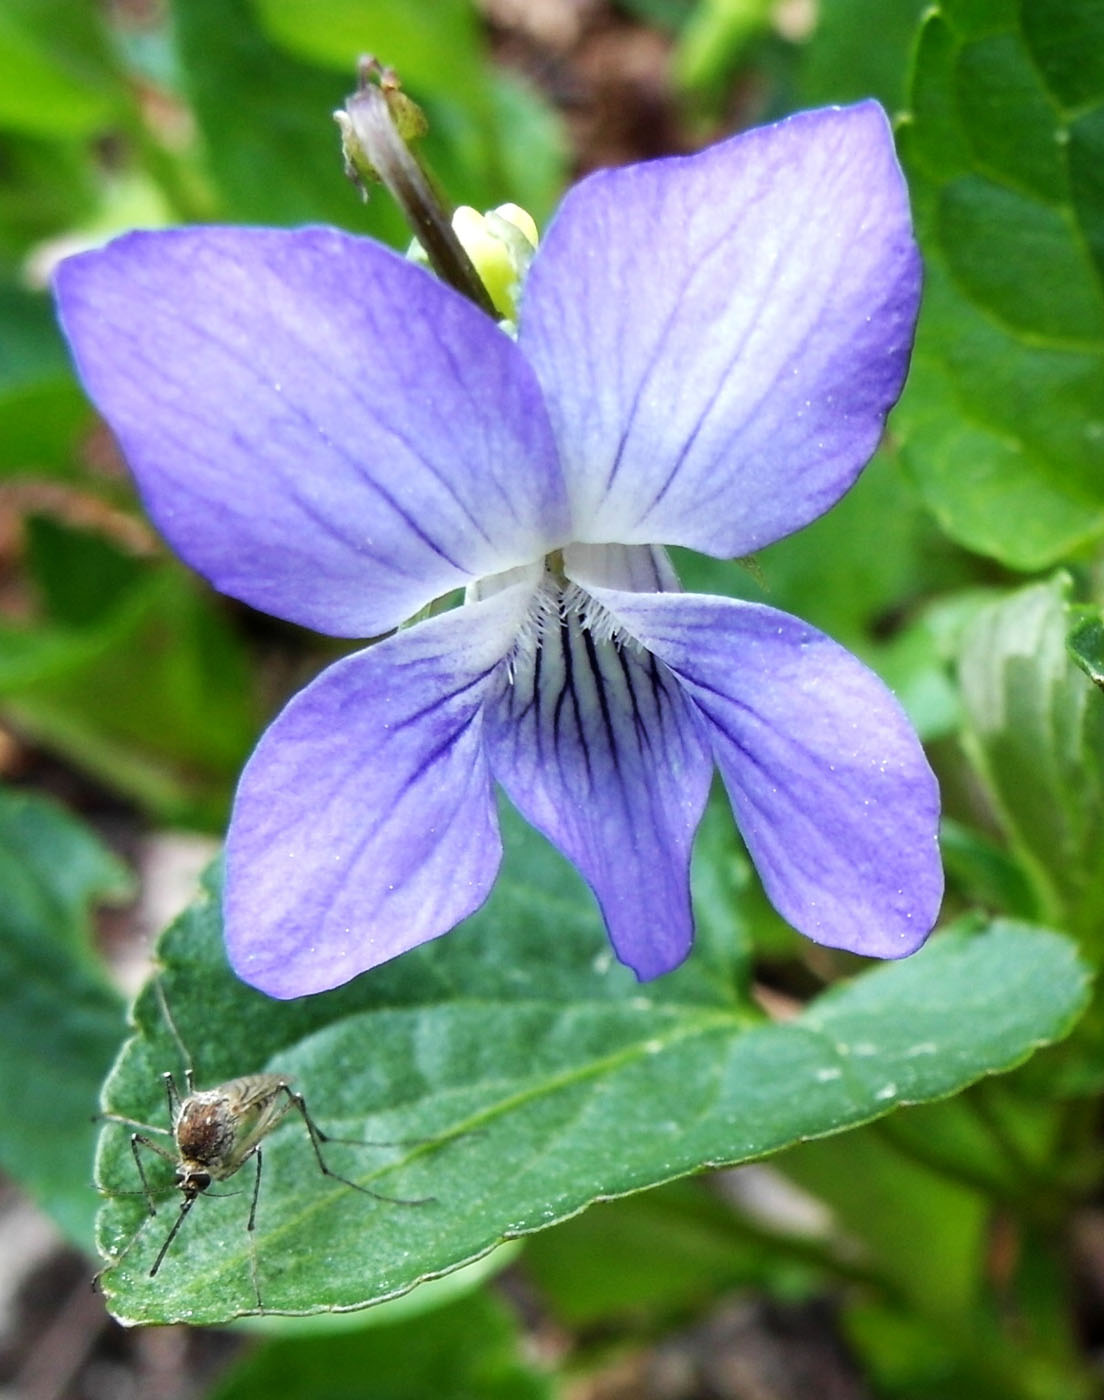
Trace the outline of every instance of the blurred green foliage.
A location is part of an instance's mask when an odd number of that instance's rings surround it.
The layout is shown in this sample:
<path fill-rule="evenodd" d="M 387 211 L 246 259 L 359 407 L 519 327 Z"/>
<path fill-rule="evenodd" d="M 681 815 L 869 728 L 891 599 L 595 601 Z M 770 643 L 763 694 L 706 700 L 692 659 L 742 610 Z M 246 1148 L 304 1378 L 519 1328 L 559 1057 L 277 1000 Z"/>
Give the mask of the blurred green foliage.
<path fill-rule="evenodd" d="M 88 1163 L 97 1132 L 92 1120 L 99 1107 L 99 1088 L 125 1030 L 123 998 L 111 983 L 92 943 L 89 914 L 92 900 L 121 899 L 130 892 L 131 880 L 122 865 L 74 819 L 40 798 L 0 791 L 0 982 L 3 1013 L 0 1017 L 0 1166 L 25 1184 L 73 1242 L 90 1251 L 96 1202 L 89 1188 Z"/>
<path fill-rule="evenodd" d="M 517 1321 L 506 1305 L 491 1296 L 475 1294 L 440 1307 L 430 1319 L 416 1318 L 343 1335 L 277 1341 L 237 1366 L 213 1391 L 210 1400 L 265 1400 L 277 1393 L 286 1400 L 350 1400 L 366 1394 L 367 1383 L 373 1400 L 551 1400 L 552 1379 L 523 1357 Z"/>

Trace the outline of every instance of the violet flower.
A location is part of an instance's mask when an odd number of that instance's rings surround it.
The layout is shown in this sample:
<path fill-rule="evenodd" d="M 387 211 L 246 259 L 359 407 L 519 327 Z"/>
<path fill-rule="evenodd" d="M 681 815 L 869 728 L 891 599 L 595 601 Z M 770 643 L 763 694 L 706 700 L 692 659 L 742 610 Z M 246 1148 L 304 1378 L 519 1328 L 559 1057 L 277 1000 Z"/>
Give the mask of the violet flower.
<path fill-rule="evenodd" d="M 177 551 L 220 589 L 257 608 L 339 637 L 378 637 L 458 587 L 465 601 L 336 662 L 290 702 L 260 741 L 239 786 L 228 839 L 227 942 L 242 978 L 281 998 L 326 989 L 451 928 L 485 901 L 501 860 L 494 785 L 575 864 L 595 893 L 618 956 L 645 979 L 676 966 L 692 944 L 688 857 L 716 764 L 770 900 L 797 929 L 825 944 L 890 958 L 916 950 L 933 924 L 941 897 L 936 784 L 903 711 L 881 681 L 841 647 L 795 617 L 751 602 L 682 593 L 663 545 L 684 545 L 718 557 L 745 556 L 814 520 L 843 495 L 875 449 L 906 372 L 921 280 L 904 185 L 882 109 L 866 103 L 798 115 L 694 155 L 601 172 L 569 192 L 530 268 L 516 341 L 451 289 L 381 245 L 336 231 L 203 227 L 131 235 L 63 264 L 56 280 L 62 320 L 86 387 L 116 433 L 152 516 Z"/>

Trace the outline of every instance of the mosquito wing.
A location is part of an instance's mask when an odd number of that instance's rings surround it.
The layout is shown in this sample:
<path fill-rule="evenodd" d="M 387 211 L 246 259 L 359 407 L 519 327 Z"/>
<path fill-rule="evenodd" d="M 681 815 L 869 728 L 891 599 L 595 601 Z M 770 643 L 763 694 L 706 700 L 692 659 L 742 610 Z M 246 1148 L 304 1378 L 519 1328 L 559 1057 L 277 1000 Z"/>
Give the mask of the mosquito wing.
<path fill-rule="evenodd" d="M 230 1111 L 239 1123 L 239 1149 L 243 1158 L 282 1120 L 292 1106 L 287 1077 L 271 1074 L 253 1074 L 229 1081 L 221 1087 L 227 1098 Z"/>

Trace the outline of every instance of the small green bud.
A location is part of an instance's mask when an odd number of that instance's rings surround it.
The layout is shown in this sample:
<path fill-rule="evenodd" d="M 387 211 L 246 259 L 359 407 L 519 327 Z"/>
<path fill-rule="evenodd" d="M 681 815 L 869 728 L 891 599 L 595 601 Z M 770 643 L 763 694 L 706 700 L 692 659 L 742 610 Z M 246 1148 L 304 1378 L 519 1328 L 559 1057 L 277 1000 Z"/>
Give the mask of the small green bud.
<path fill-rule="evenodd" d="M 435 272 L 490 316 L 497 312 L 478 274 L 452 229 L 442 203 L 410 147 L 411 140 L 427 128 L 421 110 L 402 94 L 396 74 L 368 57 L 359 64 L 357 91 L 346 100 L 345 109 L 334 114 L 340 130 L 346 171 L 367 199 L 369 186 L 377 180 L 383 183 L 401 208 Z"/>
<path fill-rule="evenodd" d="M 404 148 L 427 133 L 428 123 L 423 110 L 403 92 L 396 73 L 370 57 L 364 57 L 358 67 L 358 90 L 346 102 L 345 109 L 333 113 L 340 130 L 346 172 L 366 195 L 369 186 L 378 181 L 388 184 L 387 169 L 405 155 Z"/>

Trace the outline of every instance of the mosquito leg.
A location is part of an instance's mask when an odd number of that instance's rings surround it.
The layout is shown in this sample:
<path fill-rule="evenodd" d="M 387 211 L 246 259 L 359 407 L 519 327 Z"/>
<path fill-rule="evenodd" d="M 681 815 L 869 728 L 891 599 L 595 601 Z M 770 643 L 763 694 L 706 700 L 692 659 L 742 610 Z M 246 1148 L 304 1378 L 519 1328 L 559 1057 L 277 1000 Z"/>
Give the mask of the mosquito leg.
<path fill-rule="evenodd" d="M 158 1146 L 142 1133 L 135 1132 L 131 1134 L 129 1141 L 131 1149 L 142 1185 L 139 1190 L 115 1190 L 96 1184 L 95 1188 L 103 1195 L 111 1198 L 144 1195 L 150 1207 L 149 1214 L 156 1214 L 152 1204 L 153 1195 L 140 1158 L 137 1152 L 138 1144 L 153 1151 L 174 1165 L 178 1162 L 176 1156 Z M 167 1134 L 167 1130 L 117 1115 L 101 1114 L 101 1118 L 127 1126 L 146 1129 L 150 1131 Z"/>
<path fill-rule="evenodd" d="M 254 1154 L 256 1163 L 255 1181 L 247 1226 L 247 1230 L 251 1233 L 255 1230 L 256 1211 L 258 1203 L 262 1172 L 262 1153 L 260 1147 L 256 1147 Z"/>
<path fill-rule="evenodd" d="M 479 1129 L 474 1129 L 459 1133 L 448 1133 L 431 1137 L 410 1138 L 384 1141 L 357 1139 L 348 1139 L 328 1134 L 315 1122 L 314 1129 L 320 1142 L 357 1146 L 380 1147 L 410 1147 L 442 1145 L 459 1137 L 479 1135 Z"/>
<path fill-rule="evenodd" d="M 326 1133 L 315 1123 L 315 1131 L 321 1143 L 334 1143 L 346 1145 L 376 1147 L 409 1147 L 433 1145 L 437 1142 L 438 1138 L 418 1138 L 381 1141 L 358 1139 L 348 1139 L 334 1136 Z"/>
<path fill-rule="evenodd" d="M 154 1133 L 168 1137 L 172 1136 L 171 1130 L 159 1125 L 149 1124 L 141 1120 L 137 1120 L 120 1114 L 104 1111 L 92 1116 L 92 1122 L 113 1122 L 149 1133 Z"/>
<path fill-rule="evenodd" d="M 166 1150 L 161 1147 L 142 1134 L 134 1133 L 130 1139 L 131 1150 L 147 1201 L 149 1216 L 156 1216 L 156 1208 L 153 1196 L 138 1148 L 142 1146 L 152 1151 L 171 1163 L 175 1164 L 176 1158 Z"/>
<path fill-rule="evenodd" d="M 160 1249 L 149 1274 L 151 1278 L 157 1274 L 170 1246 L 177 1234 L 185 1218 L 194 1204 L 197 1196 L 192 1195 L 184 1197 L 177 1217 Z"/>
<path fill-rule="evenodd" d="M 156 1216 L 156 1209 L 154 1200 L 139 1151 L 139 1144 L 144 1141 L 138 1134 L 133 1134 L 130 1139 L 130 1146 L 146 1199 L 149 1216 Z"/>
<path fill-rule="evenodd" d="M 160 976 L 153 981 L 163 1019 L 176 1045 L 184 1071 L 184 1078 L 188 1094 L 194 1093 L 194 1076 L 190 1056 L 170 1011 Z"/>
<path fill-rule="evenodd" d="M 143 1192 L 127 1194 L 145 1194 L 149 1213 L 138 1226 L 121 1250 L 114 1254 L 104 1266 L 96 1272 L 91 1281 L 92 1292 L 98 1292 L 101 1279 L 106 1272 L 122 1262 L 138 1240 L 150 1218 L 154 1218 L 156 1213 L 152 1196 L 137 1149 L 139 1142 L 145 1142 L 135 1134 L 131 1139 L 131 1148 L 143 1185 Z"/>
<path fill-rule="evenodd" d="M 318 1142 L 357 1146 L 380 1147 L 408 1147 L 433 1145 L 442 1139 L 436 1137 L 390 1140 L 383 1141 L 358 1139 L 347 1139 L 328 1134 L 316 1123 L 311 1120 L 311 1125 Z M 289 1095 L 293 1100 L 296 1096 L 289 1088 Z"/>
<path fill-rule="evenodd" d="M 429 1203 L 436 1198 L 395 1198 L 373 1190 L 350 1180 L 331 1169 L 326 1163 L 321 1150 L 321 1142 L 326 1141 L 343 1141 L 336 1139 L 328 1139 L 321 1132 L 310 1115 L 302 1095 L 292 1090 L 286 1084 L 281 1087 L 304 1121 L 319 1168 L 324 1175 L 339 1181 L 353 1189 L 388 1203 L 407 1205 L 417 1205 Z"/>
<path fill-rule="evenodd" d="M 145 1196 L 148 1209 L 148 1214 L 131 1236 L 123 1248 L 116 1254 L 94 1276 L 91 1283 L 93 1291 L 98 1291 L 100 1280 L 105 1272 L 115 1267 L 126 1257 L 141 1235 L 149 1219 L 157 1215 L 153 1194 L 138 1149 L 142 1145 L 175 1164 L 176 1159 L 164 1149 L 141 1134 L 133 1133 L 130 1139 L 131 1150 L 142 1185 L 142 1190 L 138 1192 L 110 1193 L 127 1195 L 140 1194 Z"/>
<path fill-rule="evenodd" d="M 256 1242 L 254 1232 L 262 1172 L 262 1153 L 259 1146 L 255 1151 L 256 1168 L 254 1185 L 247 1227 L 250 1255 L 251 1276 L 258 1309 L 264 1312 L 259 1281 L 259 1274 Z"/>
<path fill-rule="evenodd" d="M 181 1106 L 181 1100 L 176 1086 L 174 1077 L 171 1072 L 166 1072 L 161 1076 L 165 1087 L 169 1116 L 169 1122 L 174 1125 L 179 1117 Z"/>

